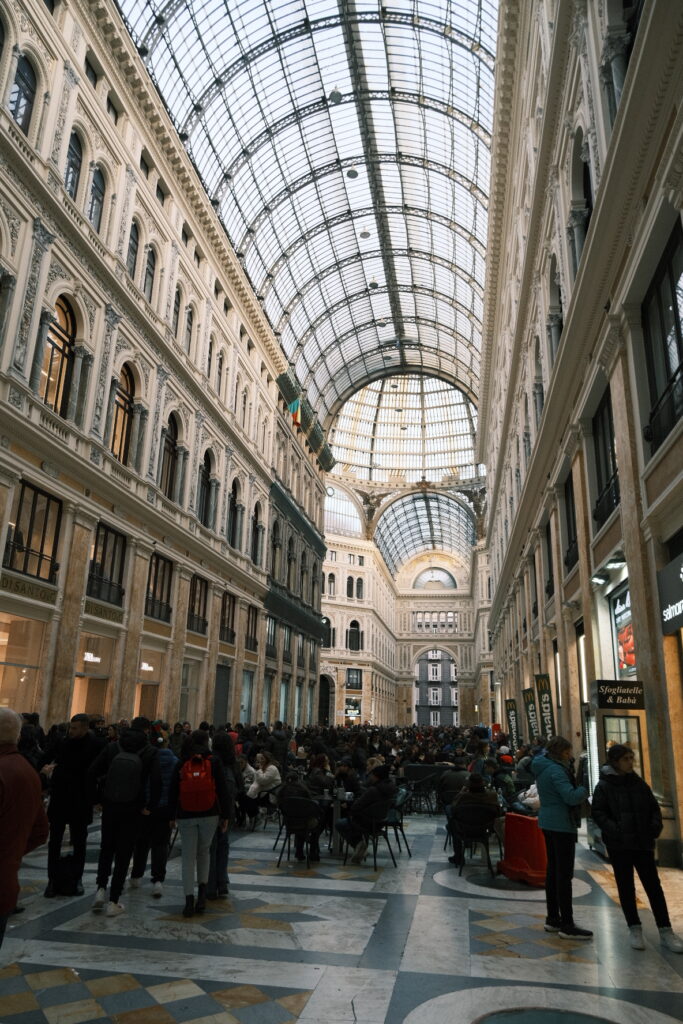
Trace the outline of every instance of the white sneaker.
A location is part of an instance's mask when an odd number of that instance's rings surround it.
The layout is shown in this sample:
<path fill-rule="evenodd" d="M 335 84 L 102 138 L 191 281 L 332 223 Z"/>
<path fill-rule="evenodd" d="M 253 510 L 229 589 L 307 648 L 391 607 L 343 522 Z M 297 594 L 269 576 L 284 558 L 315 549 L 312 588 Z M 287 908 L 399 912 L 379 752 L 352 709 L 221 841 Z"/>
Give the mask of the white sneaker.
<path fill-rule="evenodd" d="M 124 907 L 122 903 L 117 903 L 109 902 L 106 909 L 106 917 L 114 917 L 119 915 L 124 912 Z"/>
<path fill-rule="evenodd" d="M 643 937 L 642 926 L 638 925 L 639 926 L 629 926 L 630 940 L 631 948 L 638 950 L 644 950 L 646 947 L 645 942 Z"/>
<path fill-rule="evenodd" d="M 679 953 L 683 953 L 683 940 L 677 935 L 673 931 L 671 927 L 665 927 L 659 929 L 661 944 L 667 949 L 672 952 Z"/>
<path fill-rule="evenodd" d="M 354 853 L 350 859 L 350 863 L 358 865 L 361 864 L 365 857 L 368 845 L 365 839 L 361 839 L 354 849 Z"/>
<path fill-rule="evenodd" d="M 95 912 L 100 912 L 102 911 L 107 900 L 107 894 L 105 888 L 98 888 L 91 909 Z"/>
<path fill-rule="evenodd" d="M 129 880 L 129 887 L 134 888 L 140 887 L 142 879 L 131 876 Z"/>
<path fill-rule="evenodd" d="M 152 890 L 152 894 L 154 898 L 161 898 L 163 894 L 163 887 L 161 881 L 157 881 L 153 883 Z"/>

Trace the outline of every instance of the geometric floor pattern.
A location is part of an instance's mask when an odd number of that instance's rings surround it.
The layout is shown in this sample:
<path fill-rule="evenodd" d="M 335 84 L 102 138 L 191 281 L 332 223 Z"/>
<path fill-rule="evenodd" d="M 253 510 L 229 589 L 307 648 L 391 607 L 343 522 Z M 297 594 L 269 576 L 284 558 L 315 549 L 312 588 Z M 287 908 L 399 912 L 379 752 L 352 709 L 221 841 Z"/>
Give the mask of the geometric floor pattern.
<path fill-rule="evenodd" d="M 32 852 L 22 866 L 21 914 L 11 917 L 0 956 L 0 1024 L 236 1024 L 404 1024 L 471 1024 L 476 1020 L 504 1023 L 514 1009 L 514 1024 L 558 1024 L 585 1019 L 622 1024 L 683 1024 L 683 957 L 662 950 L 649 908 L 640 892 L 646 951 L 631 950 L 610 867 L 579 843 L 574 896 L 576 921 L 596 932 L 592 943 L 571 942 L 544 931 L 545 909 L 542 892 L 491 874 L 477 859 L 467 863 L 461 876 L 448 862 L 442 818 L 419 815 L 406 818 L 405 827 L 412 854 L 396 850 L 397 868 L 380 846 L 377 872 L 370 863 L 345 866 L 324 848 L 321 861 L 308 868 L 285 858 L 278 869 L 274 826 L 253 833 L 231 832 L 230 895 L 209 905 L 204 916 L 184 919 L 179 850 L 174 850 L 161 900 L 152 899 L 150 881 L 124 891 L 125 913 L 115 919 L 91 913 L 99 830 L 91 827 L 83 897 L 44 899 L 46 848 Z M 674 927 L 683 933 L 683 872 L 665 869 L 661 874 Z"/>

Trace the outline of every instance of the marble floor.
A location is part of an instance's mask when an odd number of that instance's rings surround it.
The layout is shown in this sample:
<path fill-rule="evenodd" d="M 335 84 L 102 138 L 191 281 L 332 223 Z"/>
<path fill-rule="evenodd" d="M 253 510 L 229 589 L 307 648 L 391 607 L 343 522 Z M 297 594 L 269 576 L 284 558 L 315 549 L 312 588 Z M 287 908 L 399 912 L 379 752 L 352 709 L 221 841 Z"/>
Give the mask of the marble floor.
<path fill-rule="evenodd" d="M 526 1010 L 511 1017 L 515 1024 L 596 1024 L 670 1024 L 683 1021 L 683 956 L 662 951 L 649 908 L 642 911 L 647 950 L 631 951 L 609 868 L 583 845 L 579 847 L 574 891 L 577 922 L 596 931 L 592 943 L 570 942 L 544 932 L 544 892 L 491 875 L 475 857 L 461 874 L 447 862 L 442 819 L 419 815 L 405 819 L 412 855 L 398 854 L 396 869 L 381 846 L 376 873 L 369 858 L 362 867 L 346 866 L 327 854 L 309 870 L 293 861 L 276 866 L 275 828 L 231 834 L 230 896 L 209 904 L 205 916 L 183 919 L 179 857 L 174 850 L 162 899 L 152 899 L 150 882 L 124 891 L 125 914 L 113 919 L 91 913 L 98 832 L 93 825 L 83 897 L 44 900 L 45 850 L 26 857 L 21 877 L 23 913 L 12 917 L 0 956 L 0 1024 L 175 1024 L 288 1024 L 353 1024 L 508 1023 L 510 1009 Z M 675 926 L 683 934 L 683 872 L 661 871 Z"/>

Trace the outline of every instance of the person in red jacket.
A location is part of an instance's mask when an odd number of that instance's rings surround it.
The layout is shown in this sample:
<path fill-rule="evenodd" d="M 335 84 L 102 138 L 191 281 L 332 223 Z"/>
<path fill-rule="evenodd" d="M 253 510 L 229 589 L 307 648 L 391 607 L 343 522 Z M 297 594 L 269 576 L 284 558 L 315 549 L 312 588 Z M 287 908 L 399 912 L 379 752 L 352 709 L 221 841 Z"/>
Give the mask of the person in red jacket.
<path fill-rule="evenodd" d="M 8 708 L 0 708 L 0 946 L 2 943 L 8 917 L 15 908 L 19 891 L 18 873 L 23 855 L 47 841 L 49 826 L 42 800 L 42 788 L 38 773 L 18 751 L 17 746 L 23 720 L 18 713 Z"/>

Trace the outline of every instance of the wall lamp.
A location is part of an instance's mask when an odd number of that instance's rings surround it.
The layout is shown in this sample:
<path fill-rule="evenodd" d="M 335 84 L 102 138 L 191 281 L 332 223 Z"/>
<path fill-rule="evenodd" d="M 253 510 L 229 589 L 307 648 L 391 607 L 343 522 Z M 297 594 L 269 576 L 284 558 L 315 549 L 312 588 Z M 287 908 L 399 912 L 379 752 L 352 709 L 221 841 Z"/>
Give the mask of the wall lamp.
<path fill-rule="evenodd" d="M 626 564 L 626 559 L 623 551 L 617 550 L 607 561 L 605 564 L 605 569 L 610 570 L 615 570 L 623 568 Z"/>
<path fill-rule="evenodd" d="M 603 571 L 599 571 L 594 573 L 591 577 L 591 581 L 593 584 L 601 586 L 604 585 L 610 581 L 610 577 L 608 573 Z"/>

